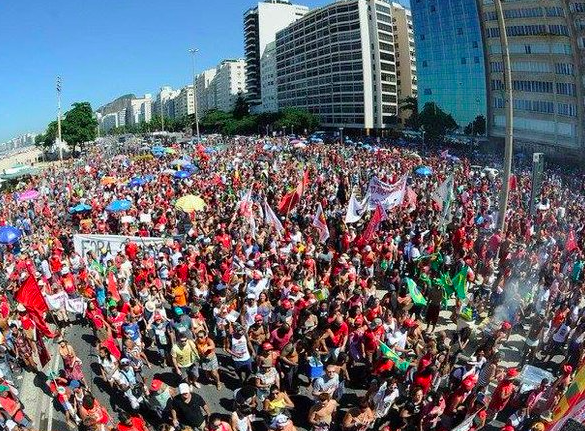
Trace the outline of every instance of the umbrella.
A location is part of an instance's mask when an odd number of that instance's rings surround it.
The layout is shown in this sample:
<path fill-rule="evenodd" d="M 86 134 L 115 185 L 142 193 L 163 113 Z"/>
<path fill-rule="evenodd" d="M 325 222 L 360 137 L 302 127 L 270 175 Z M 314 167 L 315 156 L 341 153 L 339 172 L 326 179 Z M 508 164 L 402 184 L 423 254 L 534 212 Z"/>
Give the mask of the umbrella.
<path fill-rule="evenodd" d="M 419 166 L 415 171 L 416 174 L 423 176 L 428 176 L 432 174 L 432 170 L 430 167 L 424 166 Z"/>
<path fill-rule="evenodd" d="M 192 171 L 194 172 L 198 170 L 198 167 L 194 165 L 189 163 L 182 166 L 182 169 L 186 171 Z"/>
<path fill-rule="evenodd" d="M 141 178 L 137 177 L 132 179 L 127 183 L 128 187 L 138 187 L 144 185 L 146 182 L 147 181 Z"/>
<path fill-rule="evenodd" d="M 153 181 L 156 177 L 154 175 L 150 174 L 143 176 L 143 179 L 148 182 Z"/>
<path fill-rule="evenodd" d="M 88 211 L 89 211 L 93 208 L 90 205 L 81 203 L 69 209 L 69 212 L 73 214 L 74 213 L 78 213 Z"/>
<path fill-rule="evenodd" d="M 292 147 L 296 148 L 303 149 L 307 147 L 307 145 L 301 142 L 299 142 L 293 145 L 295 146 Z"/>
<path fill-rule="evenodd" d="M 169 175 L 174 175 L 177 171 L 173 169 L 169 169 L 171 168 L 167 169 L 166 169 L 162 171 L 162 174 Z"/>
<path fill-rule="evenodd" d="M 153 146 L 151 149 L 152 152 L 162 152 L 160 153 L 164 152 L 164 147 L 160 146 Z"/>
<path fill-rule="evenodd" d="M 31 189 L 24 192 L 19 195 L 17 200 L 21 202 L 24 201 L 28 201 L 33 200 L 39 197 L 41 193 L 33 189 Z"/>
<path fill-rule="evenodd" d="M 175 207 L 184 211 L 185 212 L 190 213 L 195 211 L 199 211 L 203 210 L 206 204 L 202 198 L 198 196 L 192 195 L 185 195 L 177 200 Z"/>
<path fill-rule="evenodd" d="M 174 173 L 174 177 L 179 179 L 183 179 L 187 178 L 191 176 L 191 172 L 185 171 L 178 171 Z"/>
<path fill-rule="evenodd" d="M 0 243 L 7 244 L 11 244 L 19 240 L 22 235 L 22 233 L 19 229 L 12 226 L 4 226 L 0 228 Z"/>
<path fill-rule="evenodd" d="M 170 161 L 170 165 L 176 165 L 180 167 L 184 165 L 190 164 L 189 163 L 189 161 L 182 159 L 176 159 L 171 162 Z"/>
<path fill-rule="evenodd" d="M 204 151 L 206 154 L 215 153 L 217 150 L 211 147 L 206 147 Z"/>
<path fill-rule="evenodd" d="M 125 211 L 131 208 L 132 205 L 130 201 L 126 200 L 116 200 L 112 202 L 105 208 L 109 211 L 114 212 L 118 212 Z"/>
<path fill-rule="evenodd" d="M 172 148 L 164 148 L 164 152 L 168 154 L 176 154 L 176 150 Z"/>
<path fill-rule="evenodd" d="M 117 182 L 117 179 L 113 177 L 109 176 L 106 176 L 101 179 L 101 184 L 104 185 L 109 185 L 113 184 Z"/>
<path fill-rule="evenodd" d="M 294 139 L 290 141 L 290 144 L 297 144 L 301 142 L 299 139 Z"/>

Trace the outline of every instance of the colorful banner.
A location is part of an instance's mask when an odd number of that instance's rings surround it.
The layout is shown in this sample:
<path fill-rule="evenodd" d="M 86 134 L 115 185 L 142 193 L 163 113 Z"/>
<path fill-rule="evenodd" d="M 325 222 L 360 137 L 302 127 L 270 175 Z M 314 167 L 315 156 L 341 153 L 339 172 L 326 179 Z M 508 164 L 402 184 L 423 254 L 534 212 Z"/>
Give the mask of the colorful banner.
<path fill-rule="evenodd" d="M 406 194 L 406 184 L 407 176 L 405 175 L 400 180 L 393 184 L 388 184 L 383 182 L 376 177 L 373 177 L 370 181 L 368 188 L 367 195 L 369 195 L 369 209 L 374 210 L 379 202 L 386 211 L 402 204 Z"/>

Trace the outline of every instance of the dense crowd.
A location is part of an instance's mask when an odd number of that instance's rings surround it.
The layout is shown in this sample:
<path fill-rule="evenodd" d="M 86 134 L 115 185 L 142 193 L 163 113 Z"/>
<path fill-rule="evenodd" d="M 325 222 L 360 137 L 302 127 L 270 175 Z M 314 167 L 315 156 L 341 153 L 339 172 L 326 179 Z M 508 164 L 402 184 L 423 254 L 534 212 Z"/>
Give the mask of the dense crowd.
<path fill-rule="evenodd" d="M 6 430 L 34 430 L 18 398 L 18 376 L 23 372 L 38 372 L 47 361 L 49 339 L 56 340 L 62 363 L 60 373 L 46 381 L 72 429 L 105 431 L 184 430 L 249 431 L 259 429 L 291 431 L 301 427 L 317 431 L 339 430 L 448 431 L 465 422 L 474 431 L 497 419 L 505 431 L 544 430 L 546 419 L 562 397 L 582 363 L 585 322 L 582 317 L 583 273 L 582 235 L 585 220 L 582 179 L 546 172 L 534 216 L 530 211 L 530 172 L 518 170 L 513 178 L 505 231 L 496 229 L 501 176 L 477 166 L 464 153 L 457 158 L 437 149 L 421 155 L 403 147 L 367 148 L 336 144 L 297 145 L 284 138 L 237 138 L 161 149 L 153 155 L 132 144 L 114 158 L 95 148 L 83 161 L 49 168 L 20 184 L 17 192 L 4 194 L 0 212 L 0 225 L 19 228 L 23 237 L 1 248 L 3 288 L 0 298 L 0 421 Z M 110 392 L 119 394 L 125 408 L 116 415 L 90 391 L 81 361 L 67 337 L 78 324 L 91 325 L 101 378 Z M 130 236 L 117 251 L 108 246 L 81 252 L 74 247 L 74 233 Z M 229 383 L 234 396 L 230 416 L 211 411 L 205 397 Z M 23 285 L 38 285 L 50 311 L 38 314 L 17 297 Z M 396 201 L 371 205 L 367 191 L 373 178 L 395 193 Z M 526 364 L 550 371 L 550 377 L 523 391 L 520 378 Z M 196 195 L 199 205 L 188 207 L 176 204 L 184 195 Z M 114 200 L 129 201 L 129 209 L 111 207 Z M 38 191 L 32 200 L 19 199 L 22 191 Z M 145 367 L 162 370 L 152 378 L 145 378 Z"/>

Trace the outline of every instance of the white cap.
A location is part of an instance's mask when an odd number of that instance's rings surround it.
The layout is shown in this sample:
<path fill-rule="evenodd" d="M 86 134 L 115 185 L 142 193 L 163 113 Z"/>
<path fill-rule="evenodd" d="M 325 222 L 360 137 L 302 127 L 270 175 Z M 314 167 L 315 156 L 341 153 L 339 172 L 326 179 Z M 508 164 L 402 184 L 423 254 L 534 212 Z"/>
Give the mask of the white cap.
<path fill-rule="evenodd" d="M 10 419 L 5 422 L 5 425 L 8 431 L 12 431 L 13 430 L 17 427 L 17 423 Z"/>
<path fill-rule="evenodd" d="M 20 303 L 19 303 L 16 308 L 17 311 L 20 312 L 26 312 L 26 309 L 24 305 Z"/>
<path fill-rule="evenodd" d="M 178 388 L 179 394 L 186 394 L 191 392 L 191 390 L 189 384 L 185 383 L 181 383 Z"/>

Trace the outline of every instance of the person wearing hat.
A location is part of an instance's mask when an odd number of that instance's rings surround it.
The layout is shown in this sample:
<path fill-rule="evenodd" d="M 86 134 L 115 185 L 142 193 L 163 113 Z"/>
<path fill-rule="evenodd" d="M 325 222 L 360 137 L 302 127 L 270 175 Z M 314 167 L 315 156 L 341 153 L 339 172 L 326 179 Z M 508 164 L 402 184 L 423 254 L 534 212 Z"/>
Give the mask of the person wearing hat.
<path fill-rule="evenodd" d="M 257 399 L 259 403 L 263 403 L 265 398 L 267 397 L 270 392 L 270 388 L 274 385 L 280 388 L 280 377 L 278 372 L 274 366 L 271 358 L 264 358 L 259 365 L 258 371 L 255 376 L 255 384 L 257 392 Z"/>
<path fill-rule="evenodd" d="M 270 424 L 269 431 L 295 431 L 298 429 L 294 425 L 291 419 L 289 419 L 286 415 L 283 414 L 276 416 Z"/>
<path fill-rule="evenodd" d="M 211 413 L 207 404 L 201 396 L 193 392 L 188 383 L 181 383 L 178 388 L 178 395 L 174 396 L 171 402 L 171 412 L 172 424 L 177 428 L 180 426 L 186 426 L 190 427 L 194 430 L 201 431 L 205 429 L 206 422 Z"/>
<path fill-rule="evenodd" d="M 192 323 L 191 318 L 187 315 L 182 307 L 174 307 L 173 310 L 174 314 L 174 318 L 170 322 L 170 326 L 173 331 L 172 334 L 173 338 L 176 340 L 181 336 L 185 335 L 188 339 L 193 340 L 194 336 L 192 329 Z"/>
<path fill-rule="evenodd" d="M 170 406 L 172 398 L 176 395 L 175 389 L 172 388 L 161 380 L 154 377 L 149 388 L 148 405 L 154 412 L 158 418 L 158 419 L 163 421 L 170 417 Z"/>
<path fill-rule="evenodd" d="M 171 365 L 170 353 L 172 344 L 172 329 L 170 323 L 159 311 L 154 311 L 151 321 L 147 324 L 146 328 L 150 335 L 150 338 L 154 341 L 160 361 L 158 365 L 165 365 L 163 364 Z"/>
<path fill-rule="evenodd" d="M 515 368 L 511 368 L 507 370 L 505 378 L 500 382 L 494 391 L 490 402 L 488 406 L 488 417 L 493 418 L 506 407 L 509 401 L 517 390 L 514 380 L 519 374 L 518 370 Z"/>
<path fill-rule="evenodd" d="M 146 391 L 144 385 L 138 381 L 137 375 L 129 359 L 125 358 L 120 360 L 120 368 L 114 372 L 112 378 L 116 385 L 125 396 L 133 410 L 138 410 L 145 401 L 144 395 Z"/>

